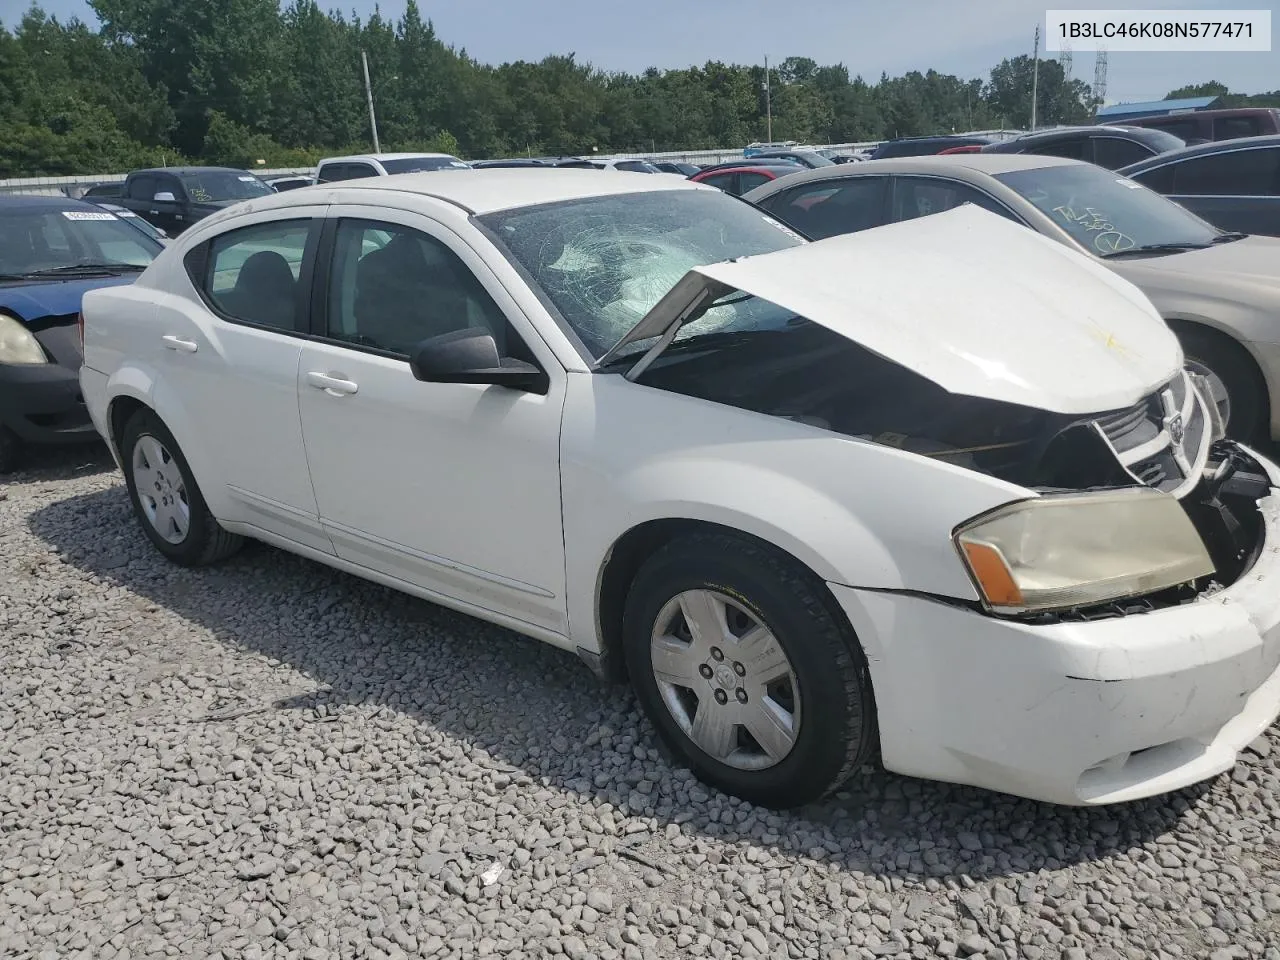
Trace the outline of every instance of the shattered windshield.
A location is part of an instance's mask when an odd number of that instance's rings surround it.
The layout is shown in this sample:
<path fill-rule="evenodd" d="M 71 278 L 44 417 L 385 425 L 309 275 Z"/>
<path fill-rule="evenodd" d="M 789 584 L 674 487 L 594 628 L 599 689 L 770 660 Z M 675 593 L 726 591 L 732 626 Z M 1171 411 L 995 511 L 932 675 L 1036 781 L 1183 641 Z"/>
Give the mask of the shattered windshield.
<path fill-rule="evenodd" d="M 1021 195 L 1062 228 L 1082 247 L 1097 256 L 1112 256 L 1130 251 L 1208 246 L 1220 232 L 1173 202 L 1122 175 L 1091 164 L 1071 164 L 1013 171 L 995 175 L 997 179 Z"/>
<path fill-rule="evenodd" d="M 662 190 L 573 200 L 500 212 L 478 218 L 493 232 L 513 260 L 524 269 L 597 360 L 618 341 L 693 267 L 788 248 L 805 242 L 796 233 L 750 206 L 718 191 Z M 753 299 L 719 305 L 682 330 L 681 339 L 711 332 L 779 326 L 778 310 Z"/>

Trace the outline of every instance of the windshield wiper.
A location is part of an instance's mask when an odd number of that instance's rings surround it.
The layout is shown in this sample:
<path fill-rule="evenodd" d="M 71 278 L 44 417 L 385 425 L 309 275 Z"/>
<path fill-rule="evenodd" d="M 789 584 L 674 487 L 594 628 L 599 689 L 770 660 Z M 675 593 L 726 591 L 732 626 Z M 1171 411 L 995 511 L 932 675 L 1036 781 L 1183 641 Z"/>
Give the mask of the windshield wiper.
<path fill-rule="evenodd" d="M 1151 253 L 1174 252 L 1207 248 L 1211 243 L 1195 242 L 1176 242 L 1145 244 L 1126 249 L 1100 254 L 1101 258 L 1113 258 L 1131 255 L 1138 255 Z"/>
<path fill-rule="evenodd" d="M 775 328 L 717 331 L 698 334 L 672 342 L 663 352 L 664 356 L 695 350 L 727 346 L 756 339 L 763 335 L 787 332 L 796 325 L 795 320 L 804 318 L 793 318 L 785 328 Z M 648 352 L 648 346 L 614 357 L 599 369 L 608 369 L 634 361 L 639 357 Z"/>
<path fill-rule="evenodd" d="M 98 273 L 105 272 L 115 274 L 126 272 L 140 272 L 146 268 L 141 265 L 121 263 L 87 262 L 42 269 L 25 273 L 25 277 L 36 278 L 78 273 Z"/>
<path fill-rule="evenodd" d="M 1227 243 L 1236 241 L 1247 238 L 1250 234 L 1234 231 L 1227 231 L 1221 233 L 1210 242 L 1216 244 Z"/>

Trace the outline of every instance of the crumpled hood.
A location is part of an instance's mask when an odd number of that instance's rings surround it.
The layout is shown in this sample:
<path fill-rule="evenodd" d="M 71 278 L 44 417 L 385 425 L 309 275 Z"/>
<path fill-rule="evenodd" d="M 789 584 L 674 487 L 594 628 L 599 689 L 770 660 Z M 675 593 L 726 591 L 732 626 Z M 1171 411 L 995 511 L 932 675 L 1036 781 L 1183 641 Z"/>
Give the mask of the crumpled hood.
<path fill-rule="evenodd" d="M 27 323 L 32 323 L 46 317 L 76 314 L 80 309 L 82 295 L 89 290 L 130 283 L 136 279 L 135 273 L 123 276 L 64 279 L 0 285 L 0 312 L 8 313 Z"/>
<path fill-rule="evenodd" d="M 632 342 L 660 335 L 700 297 L 722 295 L 726 287 L 750 293 L 789 309 L 935 382 L 949 392 L 1013 403 L 1065 414 L 1088 414 L 1131 406 L 1170 380 L 1183 365 L 1181 346 L 1148 299 L 1136 287 L 1085 256 L 987 211 L 968 205 L 947 212 L 850 235 L 842 235 L 767 254 L 695 268 L 623 339 Z"/>

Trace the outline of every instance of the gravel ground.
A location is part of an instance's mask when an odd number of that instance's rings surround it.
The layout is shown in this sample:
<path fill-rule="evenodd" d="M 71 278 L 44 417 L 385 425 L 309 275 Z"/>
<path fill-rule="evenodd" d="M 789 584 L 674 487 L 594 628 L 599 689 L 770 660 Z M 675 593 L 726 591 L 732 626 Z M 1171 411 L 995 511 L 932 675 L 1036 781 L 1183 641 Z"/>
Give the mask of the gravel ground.
<path fill-rule="evenodd" d="M 489 957 L 965 957 L 1092 960 L 1180 957 L 1280 957 L 1280 737 L 1261 738 L 1231 775 L 1169 797 L 1107 810 L 1072 810 L 864 770 L 836 802 L 780 816 L 705 789 L 665 759 L 626 690 L 603 687 L 570 655 L 262 546 L 251 547 L 225 566 L 193 573 L 164 564 L 135 528 L 119 478 L 103 455 L 76 451 L 45 457 L 0 488 L 0 958 L 249 957 Z"/>

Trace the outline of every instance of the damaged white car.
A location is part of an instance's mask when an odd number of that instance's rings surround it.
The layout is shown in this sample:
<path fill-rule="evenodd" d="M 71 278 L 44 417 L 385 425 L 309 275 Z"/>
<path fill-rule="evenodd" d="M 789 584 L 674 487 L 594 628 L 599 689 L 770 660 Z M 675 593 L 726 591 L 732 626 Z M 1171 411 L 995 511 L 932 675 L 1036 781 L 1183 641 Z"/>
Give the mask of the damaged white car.
<path fill-rule="evenodd" d="M 1137 288 L 1073 251 L 973 207 L 814 244 L 715 188 L 608 172 L 491 170 L 458 179 L 406 174 L 254 199 L 193 225 L 132 284 L 85 296 L 83 396 L 122 469 L 142 529 L 163 554 L 184 565 L 225 559 L 249 536 L 575 651 L 604 676 L 628 678 L 662 738 L 707 782 L 763 805 L 790 806 L 821 798 L 878 753 L 887 769 L 1070 805 L 1143 798 L 1219 774 L 1280 712 L 1280 519 L 1276 467 L 1227 439 L 1172 334 Z"/>

